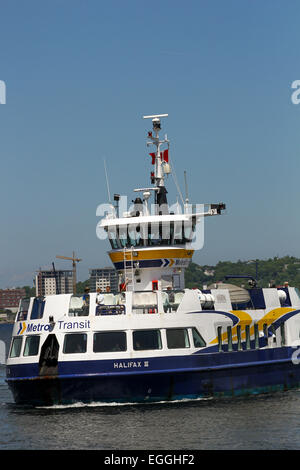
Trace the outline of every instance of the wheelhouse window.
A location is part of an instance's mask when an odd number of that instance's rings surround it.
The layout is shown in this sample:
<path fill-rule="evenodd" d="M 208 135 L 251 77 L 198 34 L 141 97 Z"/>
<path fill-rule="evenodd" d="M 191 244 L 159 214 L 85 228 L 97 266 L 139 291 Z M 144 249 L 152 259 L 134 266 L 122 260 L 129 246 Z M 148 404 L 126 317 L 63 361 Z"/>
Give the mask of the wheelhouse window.
<path fill-rule="evenodd" d="M 64 341 L 63 352 L 66 354 L 84 353 L 86 352 L 87 342 L 87 334 L 83 333 L 72 333 L 70 334 L 66 334 L 65 337 Z"/>
<path fill-rule="evenodd" d="M 120 225 L 119 228 L 119 239 L 121 247 L 124 248 L 130 245 L 129 243 L 129 239 L 127 231 L 127 227 L 125 224 L 124 226 Z"/>
<path fill-rule="evenodd" d="M 190 346 L 188 335 L 188 331 L 187 329 L 179 328 L 173 329 L 167 329 L 166 331 L 167 343 L 167 347 L 170 349 L 185 348 L 189 348 Z"/>
<path fill-rule="evenodd" d="M 45 306 L 45 301 L 44 297 L 36 297 L 33 302 L 33 304 L 30 317 L 32 319 L 39 319 L 43 317 L 43 314 Z"/>
<path fill-rule="evenodd" d="M 162 348 L 161 335 L 159 330 L 138 330 L 133 332 L 133 349 L 138 351 L 141 350 L 153 350 L 160 349 Z"/>
<path fill-rule="evenodd" d="M 93 352 L 107 352 L 122 351 L 126 351 L 127 349 L 126 337 L 126 333 L 121 331 L 114 331 L 110 332 L 100 332 L 94 333 L 93 342 Z"/>
<path fill-rule="evenodd" d="M 198 348 L 199 347 L 204 347 L 206 346 L 206 342 L 205 341 L 196 328 L 192 328 L 192 335 L 193 339 L 194 347 Z"/>
<path fill-rule="evenodd" d="M 181 221 L 175 221 L 174 224 L 174 244 L 184 244 L 183 226 L 183 222 Z"/>
<path fill-rule="evenodd" d="M 13 337 L 10 353 L 10 358 L 19 357 L 21 352 L 22 342 L 23 338 L 21 337 L 16 337 L 14 339 Z"/>
<path fill-rule="evenodd" d="M 37 355 L 39 350 L 40 336 L 34 335 L 27 337 L 25 343 L 24 351 L 23 355 L 26 356 L 33 356 Z"/>
<path fill-rule="evenodd" d="M 117 228 L 116 226 L 112 226 L 107 229 L 108 233 L 108 237 L 112 248 L 115 249 L 119 248 L 118 247 L 117 232 Z"/>
<path fill-rule="evenodd" d="M 129 247 L 141 246 L 143 243 L 142 237 L 143 235 L 141 229 L 140 224 L 130 224 L 128 227 L 128 237 Z"/>
<path fill-rule="evenodd" d="M 25 298 L 21 300 L 17 320 L 26 320 L 27 318 L 30 302 L 30 298 Z"/>
<path fill-rule="evenodd" d="M 148 245 L 152 246 L 156 246 L 161 244 L 161 240 L 159 227 L 159 223 L 152 223 L 148 225 Z"/>

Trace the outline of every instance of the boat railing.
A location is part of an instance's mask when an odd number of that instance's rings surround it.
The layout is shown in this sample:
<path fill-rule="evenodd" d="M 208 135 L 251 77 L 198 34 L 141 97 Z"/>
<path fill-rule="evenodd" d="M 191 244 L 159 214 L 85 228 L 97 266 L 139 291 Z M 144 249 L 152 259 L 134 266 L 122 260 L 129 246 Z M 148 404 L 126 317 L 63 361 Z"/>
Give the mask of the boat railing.
<path fill-rule="evenodd" d="M 132 297 L 132 312 L 136 314 L 154 313 L 158 313 L 158 302 L 157 291 L 139 291 L 137 292 L 133 292 Z"/>
<path fill-rule="evenodd" d="M 184 291 L 172 290 L 167 289 L 162 291 L 158 290 L 154 291 L 143 291 L 133 292 L 132 297 L 132 312 L 136 314 L 151 314 L 165 312 L 165 313 L 178 311 L 177 310 L 184 295 Z"/>
<path fill-rule="evenodd" d="M 185 293 L 184 291 L 167 289 L 166 291 L 162 291 L 162 294 L 163 308 L 165 312 L 176 312 L 182 300 Z"/>
<path fill-rule="evenodd" d="M 97 305 L 95 314 L 96 316 L 103 315 L 116 315 L 125 314 L 126 312 L 125 305 Z"/>
<path fill-rule="evenodd" d="M 71 316 L 88 316 L 89 314 L 89 295 L 86 296 L 86 300 L 82 295 L 73 295 L 70 297 L 69 310 L 68 315 Z"/>

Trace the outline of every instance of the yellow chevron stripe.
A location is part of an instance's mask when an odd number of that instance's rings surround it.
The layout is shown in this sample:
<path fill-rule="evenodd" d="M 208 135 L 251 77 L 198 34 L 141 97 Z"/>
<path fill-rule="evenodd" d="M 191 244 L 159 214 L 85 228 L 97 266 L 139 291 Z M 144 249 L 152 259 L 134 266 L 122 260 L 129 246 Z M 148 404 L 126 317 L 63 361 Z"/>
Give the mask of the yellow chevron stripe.
<path fill-rule="evenodd" d="M 141 250 L 137 249 L 132 251 L 138 255 L 133 256 L 133 260 L 140 260 L 163 259 L 170 259 L 183 258 L 189 259 L 193 257 L 194 250 L 178 249 L 169 249 Z M 113 263 L 120 262 L 124 261 L 124 251 L 120 251 L 116 252 L 110 252 L 109 254 L 110 258 Z M 127 250 L 125 253 L 125 257 L 127 261 L 131 261 L 131 250 Z M 170 263 L 170 267 L 174 263 Z"/>
<path fill-rule="evenodd" d="M 275 321 L 282 316 L 289 312 L 291 312 L 297 310 L 289 307 L 281 307 L 272 310 L 269 312 L 261 319 L 257 322 L 259 331 L 261 328 L 262 330 L 263 324 L 267 324 L 269 326 Z M 250 336 L 255 333 L 254 332 L 254 325 L 250 330 Z"/>
<path fill-rule="evenodd" d="M 254 321 L 250 315 L 246 312 L 242 311 L 237 311 L 233 310 L 229 312 L 237 316 L 240 320 L 237 325 L 232 328 L 232 341 L 237 340 L 237 326 L 241 326 L 241 339 L 244 340 L 246 339 L 246 333 L 245 329 L 246 325 L 250 325 Z M 279 318 L 287 313 L 296 310 L 289 307 L 280 307 L 270 311 L 263 317 L 257 322 L 259 331 L 263 329 L 263 325 L 266 324 L 269 326 Z M 222 341 L 227 341 L 228 337 L 227 332 L 222 333 Z M 254 324 L 250 329 L 250 337 L 254 335 Z M 218 339 L 217 337 L 208 344 L 218 344 Z"/>
<path fill-rule="evenodd" d="M 21 335 L 25 332 L 26 328 L 26 323 L 24 322 L 22 322 L 22 326 L 23 325 L 21 332 L 20 330 L 20 335 Z"/>

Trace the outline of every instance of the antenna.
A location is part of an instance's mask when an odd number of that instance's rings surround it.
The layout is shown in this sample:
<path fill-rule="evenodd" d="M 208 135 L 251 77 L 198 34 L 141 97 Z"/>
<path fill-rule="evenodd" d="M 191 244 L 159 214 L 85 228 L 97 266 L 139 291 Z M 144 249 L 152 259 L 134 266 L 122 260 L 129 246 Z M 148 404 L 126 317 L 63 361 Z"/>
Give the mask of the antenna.
<path fill-rule="evenodd" d="M 108 177 L 107 173 L 106 162 L 104 158 L 104 167 L 106 179 L 107 189 L 109 201 L 110 204 L 111 202 L 111 198 L 109 186 Z"/>
<path fill-rule="evenodd" d="M 157 119 L 161 117 L 168 117 L 168 114 L 160 114 L 156 115 L 151 115 L 143 116 L 143 119 Z"/>
<path fill-rule="evenodd" d="M 189 201 L 188 193 L 188 189 L 187 182 L 186 171 L 184 171 L 184 175 L 185 185 L 186 198 L 185 201 L 187 205 Z"/>

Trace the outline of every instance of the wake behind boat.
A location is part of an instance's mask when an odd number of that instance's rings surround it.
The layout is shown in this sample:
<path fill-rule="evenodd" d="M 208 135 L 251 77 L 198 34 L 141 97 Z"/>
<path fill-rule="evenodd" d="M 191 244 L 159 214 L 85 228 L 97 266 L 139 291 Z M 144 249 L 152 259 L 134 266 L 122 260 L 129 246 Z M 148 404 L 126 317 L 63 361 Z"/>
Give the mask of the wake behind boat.
<path fill-rule="evenodd" d="M 7 382 L 17 403 L 39 405 L 102 402 L 117 402 L 121 403 L 192 399 L 204 397 L 258 393 L 300 387 L 300 369 L 297 353 L 300 342 L 300 295 L 296 287 L 258 288 L 252 279 L 248 288 L 239 288 L 231 284 L 218 283 L 205 290 L 187 289 L 184 284 L 184 272 L 192 258 L 194 250 L 202 247 L 202 234 L 204 217 L 221 215 L 226 204 L 190 205 L 187 200 L 182 213 L 168 204 L 165 178 L 171 171 L 168 138 L 160 139 L 161 118 L 168 115 L 145 116 L 153 121 L 153 129 L 148 134 L 148 145 L 154 145 L 154 152 L 150 153 L 153 167 L 150 177 L 152 187 L 135 189 L 136 195 L 132 209 L 122 212 L 120 197 L 115 194 L 115 202 L 99 225 L 99 231 L 106 234 L 111 246 L 109 256 L 119 275 L 119 291 L 104 293 L 92 292 L 83 296 L 67 294 L 32 298 L 21 301 L 14 327 L 7 365 Z"/>

